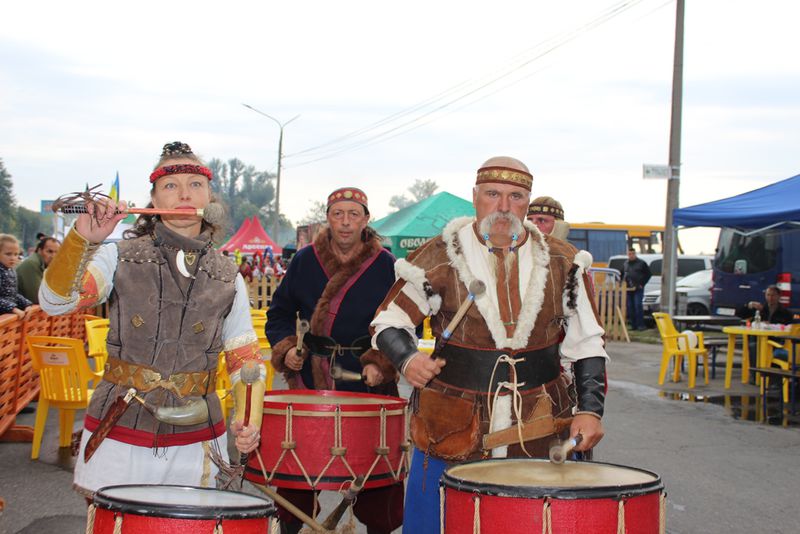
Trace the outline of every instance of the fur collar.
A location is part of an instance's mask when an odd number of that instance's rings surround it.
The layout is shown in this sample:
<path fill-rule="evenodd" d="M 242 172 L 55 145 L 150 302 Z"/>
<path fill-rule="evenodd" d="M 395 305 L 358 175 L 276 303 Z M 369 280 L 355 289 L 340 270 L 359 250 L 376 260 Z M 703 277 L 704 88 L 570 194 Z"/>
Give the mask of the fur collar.
<path fill-rule="evenodd" d="M 514 334 L 511 338 L 507 338 L 505 329 L 495 302 L 491 302 L 486 293 L 477 297 L 474 302 L 484 319 L 498 349 L 508 348 L 519 349 L 526 347 L 544 300 L 544 290 L 547 279 L 550 258 L 549 247 L 540 231 L 530 221 L 524 221 L 524 226 L 528 233 L 528 242 L 522 248 L 523 252 L 527 246 L 533 262 L 533 269 L 529 279 L 526 293 L 517 322 Z M 442 234 L 442 238 L 446 245 L 447 254 L 458 274 L 460 281 L 467 287 L 475 278 L 464 255 L 463 248 L 458 235 L 463 228 L 474 223 L 475 219 L 471 217 L 463 217 L 452 220 L 445 228 Z M 486 283 L 497 283 L 493 280 Z"/>
<path fill-rule="evenodd" d="M 318 300 L 310 321 L 311 334 L 324 335 L 324 323 L 327 316 L 331 301 L 348 281 L 361 267 L 364 262 L 381 251 L 382 247 L 379 239 L 373 237 L 363 245 L 360 251 L 352 259 L 345 263 L 341 263 L 332 250 L 330 238 L 330 232 L 327 228 L 319 233 L 313 243 L 314 250 L 324 270 L 329 277 L 328 282 L 322 294 Z"/>

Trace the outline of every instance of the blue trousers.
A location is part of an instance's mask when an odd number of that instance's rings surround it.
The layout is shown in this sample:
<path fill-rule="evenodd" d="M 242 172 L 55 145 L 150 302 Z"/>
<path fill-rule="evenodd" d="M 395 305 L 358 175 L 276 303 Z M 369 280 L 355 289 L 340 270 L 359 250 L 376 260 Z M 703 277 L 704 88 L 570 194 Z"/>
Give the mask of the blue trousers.
<path fill-rule="evenodd" d="M 644 327 L 643 308 L 643 300 L 644 292 L 642 287 L 633 291 L 627 291 L 627 313 L 630 320 L 632 329 L 639 329 Z"/>
<path fill-rule="evenodd" d="M 406 497 L 404 510 L 403 531 L 416 534 L 440 534 L 440 514 L 439 481 L 449 464 L 442 460 L 428 457 L 427 470 L 424 465 L 425 456 L 423 452 L 414 447 L 406 491 Z"/>

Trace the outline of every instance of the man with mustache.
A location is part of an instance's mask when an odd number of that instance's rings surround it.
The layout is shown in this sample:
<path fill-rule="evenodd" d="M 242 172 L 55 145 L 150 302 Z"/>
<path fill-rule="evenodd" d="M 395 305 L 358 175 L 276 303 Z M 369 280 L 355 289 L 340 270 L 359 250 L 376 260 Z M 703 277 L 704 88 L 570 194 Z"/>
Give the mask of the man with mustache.
<path fill-rule="evenodd" d="M 552 438 L 583 435 L 578 451 L 590 449 L 602 438 L 606 356 L 602 334 L 588 291 L 585 270 L 591 263 L 590 255 L 542 233 L 526 218 L 533 177 L 522 161 L 507 157 L 494 157 L 485 162 L 478 171 L 472 197 L 477 217 L 453 219 L 440 235 L 394 265 L 398 278 L 372 321 L 374 348 L 381 350 L 362 355 L 362 363 L 377 363 L 385 380 L 392 380 L 396 368 L 413 387 L 411 431 L 415 447 L 407 486 L 404 528 L 416 533 L 439 532 L 439 480 L 444 470 L 455 463 L 489 457 L 546 457 Z M 436 359 L 418 351 L 414 328 L 429 314 L 439 353 Z M 477 294 L 463 319 L 446 332 L 475 279 L 485 283 L 485 292 Z M 543 435 L 517 440 L 518 430 L 538 428 L 541 417 L 554 423 Z M 575 378 L 573 390 L 566 382 L 559 362 L 560 357 L 572 362 Z M 492 449 L 485 450 L 484 435 L 494 439 Z"/>

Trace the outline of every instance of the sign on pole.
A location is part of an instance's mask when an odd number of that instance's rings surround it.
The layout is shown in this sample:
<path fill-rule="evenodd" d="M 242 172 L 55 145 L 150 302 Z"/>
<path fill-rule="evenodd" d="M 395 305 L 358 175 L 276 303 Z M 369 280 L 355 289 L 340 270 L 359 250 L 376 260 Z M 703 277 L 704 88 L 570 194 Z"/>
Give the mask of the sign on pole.
<path fill-rule="evenodd" d="M 670 179 L 670 170 L 668 165 L 643 164 L 643 179 Z"/>

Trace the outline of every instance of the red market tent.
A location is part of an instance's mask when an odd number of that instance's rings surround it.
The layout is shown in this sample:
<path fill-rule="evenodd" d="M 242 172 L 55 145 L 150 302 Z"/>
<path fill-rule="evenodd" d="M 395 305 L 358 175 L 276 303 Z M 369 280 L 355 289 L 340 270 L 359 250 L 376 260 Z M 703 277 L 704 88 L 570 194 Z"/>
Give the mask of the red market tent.
<path fill-rule="evenodd" d="M 253 255 L 257 252 L 263 253 L 267 245 L 271 246 L 274 254 L 279 255 L 282 251 L 268 235 L 263 228 L 256 215 L 250 219 L 246 219 L 240 228 L 219 250 L 233 252 L 238 249 L 242 254 Z"/>

